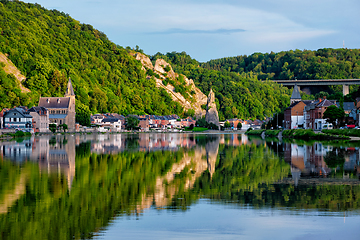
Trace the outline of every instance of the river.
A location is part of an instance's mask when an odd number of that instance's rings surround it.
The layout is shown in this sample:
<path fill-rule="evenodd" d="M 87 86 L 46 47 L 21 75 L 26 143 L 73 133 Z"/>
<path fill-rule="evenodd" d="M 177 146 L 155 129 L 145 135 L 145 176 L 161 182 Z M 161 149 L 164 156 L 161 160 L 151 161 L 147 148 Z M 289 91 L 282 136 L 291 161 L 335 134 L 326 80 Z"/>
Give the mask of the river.
<path fill-rule="evenodd" d="M 359 148 L 356 143 L 341 143 L 309 142 L 289 140 L 264 139 L 238 134 L 141 133 L 137 134 L 104 134 L 44 136 L 0 142 L 0 239 L 290 239 L 358 239 L 358 226 L 360 222 L 360 185 Z"/>

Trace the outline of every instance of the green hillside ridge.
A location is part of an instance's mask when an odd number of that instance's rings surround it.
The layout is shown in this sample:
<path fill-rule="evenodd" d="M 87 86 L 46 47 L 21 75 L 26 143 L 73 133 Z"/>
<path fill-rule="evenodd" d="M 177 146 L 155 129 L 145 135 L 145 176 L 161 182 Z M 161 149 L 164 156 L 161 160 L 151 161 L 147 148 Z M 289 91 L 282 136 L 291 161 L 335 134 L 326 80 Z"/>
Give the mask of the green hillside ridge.
<path fill-rule="evenodd" d="M 184 106 L 183 101 L 194 105 L 196 101 L 194 89 L 188 85 L 187 80 L 192 81 L 206 96 L 212 88 L 216 95 L 216 101 L 220 120 L 235 118 L 247 119 L 252 118 L 262 119 L 282 110 L 289 105 L 291 90 L 273 83 L 271 79 L 287 79 L 360 78 L 360 49 L 320 49 L 316 51 L 299 50 L 276 53 L 255 53 L 249 56 L 242 56 L 218 59 L 203 63 L 198 62 L 184 52 L 178 53 L 156 54 L 150 58 L 154 66 L 157 59 L 162 59 L 171 65 L 170 69 L 177 75 L 172 78 L 164 65 L 164 73 L 155 72 L 135 59 L 136 52 L 143 52 L 138 47 L 134 51 L 130 47 L 124 48 L 108 40 L 105 34 L 87 24 L 83 24 L 64 13 L 54 10 L 48 10 L 37 4 L 30 4 L 17 1 L 0 0 L 0 52 L 5 54 L 26 78 L 24 84 L 31 92 L 21 92 L 20 87 L 13 82 L 12 77 L 0 69 L 1 78 L 0 95 L 0 107 L 10 107 L 18 105 L 35 106 L 40 96 L 63 96 L 68 78 L 72 79 L 77 101 L 77 108 L 84 111 L 89 110 L 93 113 L 102 112 L 114 112 L 122 114 L 153 114 L 162 115 L 175 114 L 182 115 L 191 108 Z M 183 97 L 182 102 L 163 86 L 173 86 L 174 93 Z M 358 86 L 351 87 L 352 97 L 357 96 Z M 339 95 L 340 87 L 333 87 L 331 94 Z"/>
<path fill-rule="evenodd" d="M 205 63 L 201 63 L 200 66 L 206 69 L 238 73 L 253 73 L 259 80 L 285 80 L 300 79 L 304 80 L 311 79 L 360 79 L 360 49 L 339 49 L 323 48 L 315 51 L 309 50 L 297 50 L 284 51 L 277 53 L 257 53 L 247 56 L 246 55 L 240 56 L 223 58 L 209 61 Z M 342 100 L 342 86 L 330 86 L 327 91 L 332 99 Z M 360 92 L 358 92 L 358 85 L 350 85 L 350 95 L 344 101 L 354 101 L 357 96 L 360 96 Z"/>
<path fill-rule="evenodd" d="M 151 57 L 153 61 L 160 58 L 172 64 L 174 71 L 185 75 L 189 78 L 193 79 L 196 85 L 206 96 L 212 88 L 215 93 L 217 106 L 220 120 L 235 118 L 247 119 L 252 118 L 262 119 L 265 117 L 271 116 L 275 113 L 288 106 L 290 101 L 291 91 L 287 88 L 279 85 L 271 81 L 262 81 L 258 80 L 256 75 L 251 72 L 247 73 L 239 73 L 216 70 L 208 69 L 201 67 L 201 63 L 192 58 L 184 52 L 180 53 L 174 52 L 165 55 L 158 53 Z"/>
<path fill-rule="evenodd" d="M 183 110 L 180 104 L 172 100 L 168 93 L 163 89 L 157 88 L 154 78 L 147 79 L 141 63 L 129 54 L 130 50 L 117 45 L 108 40 L 105 34 L 95 29 L 90 25 L 80 23 L 69 16 L 56 10 L 48 10 L 37 4 L 30 4 L 18 1 L 0 1 L 0 52 L 5 53 L 26 78 L 24 85 L 32 91 L 28 93 L 21 93 L 18 86 L 0 69 L 0 74 L 7 76 L 1 78 L 2 83 L 0 89 L 0 107 L 11 107 L 17 105 L 36 106 L 40 96 L 63 96 L 68 78 L 72 79 L 77 102 L 77 107 L 90 109 L 92 113 L 101 112 L 116 112 L 126 115 L 130 113 L 137 114 L 156 114 L 160 115 L 177 114 L 182 114 Z M 9 92 L 12 98 L 8 97 Z"/>
<path fill-rule="evenodd" d="M 182 115 L 184 106 L 172 100 L 171 96 L 162 88 L 156 88 L 156 79 L 160 79 L 155 74 L 142 66 L 141 62 L 135 59 L 133 50 L 116 45 L 107 39 L 106 35 L 87 24 L 82 24 L 69 16 L 56 10 L 48 10 L 37 4 L 32 4 L 2 0 L 0 4 L 0 52 L 5 53 L 26 78 L 24 85 L 32 91 L 28 93 L 21 93 L 16 85 L 0 89 L 1 100 L 0 107 L 9 107 L 17 105 L 24 105 L 31 106 L 36 105 L 40 96 L 63 96 L 66 86 L 67 79 L 71 77 L 73 83 L 77 101 L 77 108 L 84 110 L 88 107 L 91 112 L 115 112 L 126 115 L 130 113 L 135 114 L 156 114 L 160 115 L 175 114 Z M 291 91 L 271 83 L 263 83 L 251 75 L 225 75 L 218 71 L 211 72 L 206 70 L 188 72 L 178 67 L 179 63 L 175 61 L 170 61 L 176 73 L 183 74 L 189 78 L 193 78 L 196 85 L 206 94 L 213 88 L 216 93 L 220 119 L 235 117 L 244 118 L 262 118 L 270 115 L 287 105 Z M 194 102 L 193 89 L 187 86 L 182 78 L 173 79 L 165 76 L 163 83 L 164 87 L 169 83 L 175 87 L 175 92 L 180 93 L 190 102 Z M 195 68 L 190 63 L 185 68 Z M 12 98 L 7 97 L 11 91 Z M 152 59 L 159 58 L 153 55 Z M 208 85 L 207 81 L 213 82 Z"/>
<path fill-rule="evenodd" d="M 249 56 L 244 55 L 235 57 L 230 57 L 213 60 L 201 64 L 201 67 L 208 69 L 242 73 L 247 73 L 252 72 L 257 75 L 259 79 L 263 80 L 268 79 L 273 80 L 278 79 L 282 80 L 291 79 L 341 79 L 345 79 L 360 78 L 360 49 L 338 49 L 324 48 L 316 51 L 308 50 L 283 51 L 278 53 L 255 53 Z"/>

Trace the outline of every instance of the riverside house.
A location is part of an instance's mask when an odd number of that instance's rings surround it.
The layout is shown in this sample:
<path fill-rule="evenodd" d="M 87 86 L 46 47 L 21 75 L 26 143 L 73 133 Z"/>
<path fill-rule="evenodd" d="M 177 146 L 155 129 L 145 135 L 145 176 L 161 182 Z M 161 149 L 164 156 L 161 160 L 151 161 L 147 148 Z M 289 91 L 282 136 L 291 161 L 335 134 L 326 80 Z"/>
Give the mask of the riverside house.
<path fill-rule="evenodd" d="M 29 111 L 25 109 L 20 107 L 16 107 L 16 108 L 9 110 L 5 112 L 3 117 L 4 123 L 4 128 L 12 128 L 21 130 L 26 131 L 32 131 L 33 124 L 32 123 L 33 117 L 31 116 Z"/>

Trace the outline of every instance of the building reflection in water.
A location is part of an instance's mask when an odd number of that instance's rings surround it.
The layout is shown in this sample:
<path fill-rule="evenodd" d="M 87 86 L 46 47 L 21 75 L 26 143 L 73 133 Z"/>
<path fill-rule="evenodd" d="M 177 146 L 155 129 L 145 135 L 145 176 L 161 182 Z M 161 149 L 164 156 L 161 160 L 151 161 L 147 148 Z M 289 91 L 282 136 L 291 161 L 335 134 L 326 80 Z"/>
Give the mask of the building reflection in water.
<path fill-rule="evenodd" d="M 292 175 L 295 185 L 297 185 L 300 177 L 308 177 L 312 176 L 321 177 L 326 177 L 330 174 L 332 170 L 327 164 L 325 160 L 327 156 L 340 157 L 339 151 L 344 151 L 343 177 L 345 178 L 349 176 L 349 172 L 354 172 L 355 170 L 359 176 L 358 166 L 359 164 L 359 148 L 344 148 L 342 149 L 331 146 L 324 145 L 318 142 L 311 145 L 299 145 L 292 143 L 283 143 L 284 158 L 291 166 Z"/>
<path fill-rule="evenodd" d="M 69 190 L 70 190 L 75 174 L 75 138 L 61 135 L 56 136 L 36 138 L 38 137 L 32 137 L 19 142 L 13 141 L 0 143 L 1 149 L 0 154 L 3 159 L 8 159 L 20 163 L 30 161 L 38 163 L 40 171 L 45 171 L 48 173 L 57 173 L 65 175 L 68 185 Z"/>

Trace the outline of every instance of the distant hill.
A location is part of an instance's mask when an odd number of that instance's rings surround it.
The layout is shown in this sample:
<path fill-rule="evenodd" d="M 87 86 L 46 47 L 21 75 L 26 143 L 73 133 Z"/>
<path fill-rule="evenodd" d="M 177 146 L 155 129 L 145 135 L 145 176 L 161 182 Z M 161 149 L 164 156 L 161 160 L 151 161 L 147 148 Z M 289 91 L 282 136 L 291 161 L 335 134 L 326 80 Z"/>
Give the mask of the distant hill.
<path fill-rule="evenodd" d="M 54 10 L 48 10 L 37 4 L 31 4 L 18 1 L 0 1 L 0 52 L 6 55 L 26 78 L 23 85 L 32 91 L 22 92 L 18 83 L 12 74 L 8 75 L 0 68 L 1 83 L 0 90 L 0 108 L 18 105 L 25 105 L 29 106 L 36 105 L 40 96 L 63 96 L 68 78 L 72 79 L 77 102 L 77 106 L 88 106 L 92 112 L 115 112 L 123 114 L 157 114 L 162 115 L 183 113 L 183 106 L 178 102 L 174 101 L 165 89 L 156 87 L 156 81 L 153 77 L 147 78 L 147 74 L 141 63 L 132 56 L 133 50 L 121 47 L 108 40 L 105 34 L 87 24 L 83 24 L 64 13 Z M 11 98 L 7 97 L 10 92 Z"/>
<path fill-rule="evenodd" d="M 306 50 L 284 51 L 277 53 L 257 53 L 247 56 L 228 57 L 209 61 L 201 64 L 201 67 L 208 69 L 242 73 L 247 73 L 251 72 L 258 76 L 258 79 L 264 80 L 267 79 L 273 80 L 278 79 L 284 80 L 299 79 L 341 79 L 360 78 L 360 49 L 336 49 L 324 48 L 316 51 Z"/>
<path fill-rule="evenodd" d="M 220 121 L 229 118 L 264 118 L 288 106 L 291 90 L 268 81 L 263 82 L 257 79 L 262 76 L 254 71 L 243 71 L 236 72 L 219 67 L 218 69 L 201 64 L 184 53 L 169 53 L 165 55 L 159 54 L 150 57 L 154 66 L 148 67 L 134 57 L 142 50 L 136 49 L 124 48 L 109 41 L 105 34 L 87 24 L 83 24 L 64 13 L 54 10 L 48 10 L 37 4 L 31 4 L 18 1 L 8 1 L 2 0 L 0 4 L 0 52 L 4 53 L 27 79 L 22 84 L 32 92 L 22 92 L 17 82 L 5 73 L 0 88 L 0 107 L 8 107 L 16 105 L 36 105 L 40 96 L 63 96 L 68 78 L 71 77 L 74 87 L 77 103 L 82 108 L 89 108 L 91 112 L 116 112 L 122 114 L 155 114 L 162 115 L 175 114 L 182 115 L 185 109 L 187 114 L 203 112 L 204 99 L 203 92 L 206 96 L 212 88 L 215 92 Z M 156 70 L 155 61 L 163 58 L 165 63 Z"/>
<path fill-rule="evenodd" d="M 261 119 L 272 116 L 274 112 L 279 112 L 284 108 L 288 106 L 290 101 L 291 90 L 287 88 L 270 81 L 262 81 L 258 80 L 256 75 L 251 72 L 247 73 L 238 73 L 221 70 L 207 69 L 200 66 L 202 65 L 184 52 L 181 53 L 173 52 L 165 55 L 159 53 L 152 56 L 152 60 L 163 59 L 172 64 L 174 70 L 185 75 L 189 78 L 194 80 L 195 84 L 201 91 L 207 95 L 212 88 L 215 93 L 217 106 L 220 120 L 230 119 L 235 117 L 244 119 L 255 118 Z"/>

